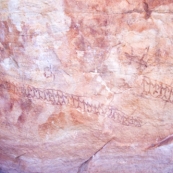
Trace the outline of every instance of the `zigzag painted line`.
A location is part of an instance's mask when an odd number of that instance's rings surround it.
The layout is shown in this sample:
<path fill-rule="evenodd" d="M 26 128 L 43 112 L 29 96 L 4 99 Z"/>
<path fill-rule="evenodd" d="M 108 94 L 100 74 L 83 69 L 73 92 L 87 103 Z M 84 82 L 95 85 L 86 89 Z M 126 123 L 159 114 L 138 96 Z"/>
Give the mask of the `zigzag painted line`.
<path fill-rule="evenodd" d="M 110 107 L 109 109 L 109 113 L 108 117 L 115 120 L 116 122 L 126 126 L 141 127 L 142 125 L 142 121 L 138 118 L 130 117 L 126 115 L 122 112 L 116 108 Z"/>
<path fill-rule="evenodd" d="M 155 98 L 159 98 L 163 100 L 163 101 L 167 101 L 168 102 L 173 103 L 173 89 L 172 87 L 168 85 L 163 83 L 156 80 L 153 80 L 148 77 L 144 76 L 146 77 L 143 77 L 142 82 L 143 89 L 142 93 L 143 95 L 147 95 L 151 96 Z"/>
<path fill-rule="evenodd" d="M 42 89 L 38 88 L 28 85 L 18 85 L 8 81 L 4 81 L 0 79 L 1 85 L 1 87 L 6 89 L 11 92 L 17 95 L 23 96 L 30 99 L 37 99 L 53 105 L 62 105 L 60 106 L 67 105 L 76 108 L 84 112 L 96 114 L 96 115 L 107 116 L 107 117 L 115 120 L 116 122 L 126 126 L 141 127 L 142 121 L 136 118 L 130 117 L 129 117 L 122 112 L 116 108 L 105 106 L 107 105 L 99 104 L 95 105 L 86 101 L 81 97 L 76 95 L 72 95 L 65 93 L 60 90 L 48 89 Z"/>

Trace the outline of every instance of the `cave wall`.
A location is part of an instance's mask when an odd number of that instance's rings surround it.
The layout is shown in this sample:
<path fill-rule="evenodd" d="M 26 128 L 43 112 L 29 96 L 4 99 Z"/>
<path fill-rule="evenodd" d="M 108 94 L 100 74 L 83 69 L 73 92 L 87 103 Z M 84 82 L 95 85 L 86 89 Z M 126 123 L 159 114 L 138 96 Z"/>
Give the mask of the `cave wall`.
<path fill-rule="evenodd" d="M 172 49 L 173 37 L 173 0 L 167 0 L 137 0 L 101 0 L 84 0 L 40 0 L 0 0 L 0 173 L 130 173 L 173 173 L 173 147 L 172 143 L 173 135 L 173 82 L 172 78 L 173 66 L 173 53 Z"/>

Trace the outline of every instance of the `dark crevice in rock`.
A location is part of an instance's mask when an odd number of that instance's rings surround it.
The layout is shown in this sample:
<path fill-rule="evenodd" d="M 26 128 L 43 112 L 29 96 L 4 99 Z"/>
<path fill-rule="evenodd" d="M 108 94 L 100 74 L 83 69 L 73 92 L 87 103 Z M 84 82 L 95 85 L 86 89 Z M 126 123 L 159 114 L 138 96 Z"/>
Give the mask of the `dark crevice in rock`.
<path fill-rule="evenodd" d="M 107 145 L 113 140 L 115 139 L 113 138 L 112 138 L 107 142 L 100 148 L 90 157 L 88 158 L 90 159 L 88 159 L 80 165 L 77 173 L 85 173 L 83 172 L 87 171 L 88 165 L 89 163 L 96 154 L 98 154 L 98 152 L 99 152 Z"/>
<path fill-rule="evenodd" d="M 168 144 L 172 143 L 173 139 L 173 135 L 169 135 L 171 136 L 168 136 L 162 140 L 157 143 L 152 145 L 147 148 L 147 150 L 157 148 L 155 147 L 160 147 L 166 145 L 170 145 Z"/>

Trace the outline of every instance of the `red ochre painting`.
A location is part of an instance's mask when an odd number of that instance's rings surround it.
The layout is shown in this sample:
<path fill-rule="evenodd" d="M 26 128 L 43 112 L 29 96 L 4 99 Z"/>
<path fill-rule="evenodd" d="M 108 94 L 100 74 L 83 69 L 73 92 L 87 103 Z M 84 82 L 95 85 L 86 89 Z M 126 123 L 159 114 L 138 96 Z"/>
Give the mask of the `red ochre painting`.
<path fill-rule="evenodd" d="M 172 48 L 173 40 L 173 0 L 167 0 L 135 0 L 84 0 L 0 0 L 0 173 L 173 173 L 173 87 L 173 52 Z"/>

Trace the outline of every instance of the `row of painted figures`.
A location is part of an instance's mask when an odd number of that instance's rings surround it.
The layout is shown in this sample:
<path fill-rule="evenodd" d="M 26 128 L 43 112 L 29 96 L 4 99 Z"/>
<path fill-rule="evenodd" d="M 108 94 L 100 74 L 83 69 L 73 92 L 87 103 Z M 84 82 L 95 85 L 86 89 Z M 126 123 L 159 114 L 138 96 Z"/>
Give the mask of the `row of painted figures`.
<path fill-rule="evenodd" d="M 164 83 L 160 82 L 156 80 L 151 79 L 148 77 L 143 77 L 142 83 L 143 87 L 143 92 L 142 94 L 144 95 L 148 95 L 153 97 L 156 98 L 162 99 L 164 101 L 168 102 L 173 103 L 173 88 L 171 86 Z"/>
<path fill-rule="evenodd" d="M 38 99 L 47 103 L 49 103 L 53 105 L 58 105 L 63 106 L 68 105 L 81 111 L 85 112 L 104 116 L 115 120 L 116 122 L 126 126 L 141 127 L 141 120 L 138 118 L 130 117 L 126 115 L 121 111 L 114 107 L 108 106 L 101 104 L 94 104 L 90 103 L 84 98 L 80 96 L 70 94 L 60 91 L 62 90 L 46 89 L 42 89 L 27 85 L 21 85 L 15 84 L 6 80 L 1 80 L 1 86 L 11 92 L 17 95 L 19 95 L 23 97 L 34 99 Z"/>

